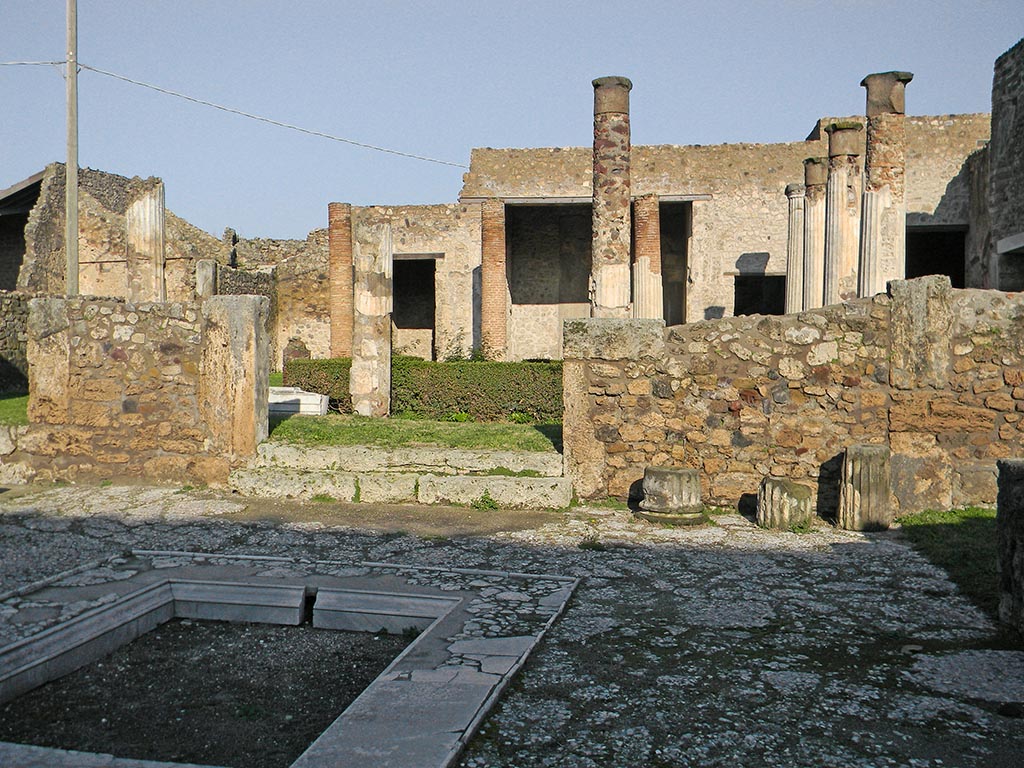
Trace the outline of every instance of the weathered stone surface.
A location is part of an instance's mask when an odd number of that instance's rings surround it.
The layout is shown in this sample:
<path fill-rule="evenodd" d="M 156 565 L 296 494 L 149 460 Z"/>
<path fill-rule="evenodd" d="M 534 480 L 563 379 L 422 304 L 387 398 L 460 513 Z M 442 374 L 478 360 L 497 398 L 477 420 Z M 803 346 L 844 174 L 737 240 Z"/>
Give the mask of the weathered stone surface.
<path fill-rule="evenodd" d="M 893 511 L 890 499 L 890 450 L 888 446 L 870 445 L 858 445 L 847 448 L 843 461 L 837 522 L 841 528 L 858 531 L 887 529 L 893 521 Z"/>
<path fill-rule="evenodd" d="M 828 162 L 825 157 L 808 158 L 804 161 L 805 193 L 804 208 L 803 271 L 803 309 L 808 310 L 823 306 L 825 265 L 826 186 Z"/>
<path fill-rule="evenodd" d="M 351 502 L 355 500 L 357 487 L 356 476 L 352 473 L 329 470 L 310 471 L 282 468 L 260 468 L 258 469 L 236 469 L 231 472 L 229 480 L 229 488 L 247 496 L 273 498 L 290 498 L 308 500 L 318 497 L 324 500 Z"/>
<path fill-rule="evenodd" d="M 422 504 L 441 504 L 480 505 L 482 498 L 489 505 L 491 501 L 499 508 L 516 509 L 560 509 L 568 506 L 572 496 L 572 485 L 567 478 L 546 478 L 487 476 L 446 476 L 424 475 L 419 478 L 418 501 Z"/>
<path fill-rule="evenodd" d="M 696 513 L 703 510 L 699 473 L 695 470 L 666 467 L 649 467 L 645 468 L 643 478 L 643 497 L 640 503 L 640 508 L 645 511 L 676 514 Z"/>
<path fill-rule="evenodd" d="M 998 462 L 997 541 L 997 563 L 999 598 L 999 619 L 1019 631 L 1024 633 L 1024 460 L 1004 460 Z"/>
<path fill-rule="evenodd" d="M 786 292 L 785 309 L 786 313 L 795 313 L 803 310 L 803 269 L 805 185 L 801 184 L 789 184 L 785 190 L 788 202 L 787 250 L 786 271 Z"/>
<path fill-rule="evenodd" d="M 949 342 L 952 335 L 953 323 L 952 304 L 953 298 L 950 280 L 947 276 L 936 275 L 909 281 L 893 281 L 889 287 L 892 300 L 892 359 L 890 371 L 891 384 L 899 390 L 927 386 L 943 389 L 948 385 L 952 359 Z"/>
<path fill-rule="evenodd" d="M 756 518 L 757 524 L 764 528 L 787 529 L 809 525 L 813 518 L 813 493 L 810 487 L 784 478 L 766 477 L 761 483 L 758 494 Z"/>
<path fill-rule="evenodd" d="M 393 251 L 391 221 L 367 221 L 357 220 L 354 224 L 354 310 L 352 356 L 350 375 L 350 388 L 354 412 L 364 416 L 387 416 L 390 410 L 391 342 L 393 298 Z"/>
<path fill-rule="evenodd" d="M 860 230 L 861 176 L 858 158 L 861 145 L 861 125 L 857 123 L 834 123 L 825 128 L 829 135 L 829 160 L 826 190 L 826 207 L 823 304 L 828 305 L 855 297 L 857 289 L 857 269 L 858 237 Z"/>
<path fill-rule="evenodd" d="M 665 325 L 663 320 L 594 318 L 590 319 L 565 321 L 563 335 L 563 358 L 567 360 L 597 357 L 604 360 L 634 360 L 642 358 L 660 356 L 664 348 L 663 330 Z"/>

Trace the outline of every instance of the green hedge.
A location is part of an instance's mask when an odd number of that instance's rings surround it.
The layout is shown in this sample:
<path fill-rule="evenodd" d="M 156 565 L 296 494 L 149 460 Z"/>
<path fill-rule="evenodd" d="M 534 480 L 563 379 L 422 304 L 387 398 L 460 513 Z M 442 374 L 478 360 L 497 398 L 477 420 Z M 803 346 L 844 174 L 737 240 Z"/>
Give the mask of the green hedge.
<path fill-rule="evenodd" d="M 529 423 L 560 422 L 562 418 L 562 365 L 560 361 L 514 363 L 467 361 L 432 362 L 410 357 L 395 356 L 392 361 L 392 395 L 391 410 L 394 415 L 438 420 L 467 421 L 515 421 Z M 352 412 L 348 391 L 349 359 L 313 360 L 296 359 L 285 364 L 284 384 L 328 395 L 341 412 Z"/>
<path fill-rule="evenodd" d="M 343 413 L 352 413 L 349 389 L 350 358 L 320 359 L 291 359 L 285 364 L 283 380 L 285 386 L 295 386 L 307 391 L 328 395 L 331 408 Z"/>

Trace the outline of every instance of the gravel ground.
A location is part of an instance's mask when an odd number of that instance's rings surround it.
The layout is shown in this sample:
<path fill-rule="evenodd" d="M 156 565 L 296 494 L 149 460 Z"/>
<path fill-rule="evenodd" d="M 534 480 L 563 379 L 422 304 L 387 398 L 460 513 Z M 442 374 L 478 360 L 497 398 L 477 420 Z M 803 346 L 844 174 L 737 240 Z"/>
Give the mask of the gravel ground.
<path fill-rule="evenodd" d="M 401 636 L 319 630 L 307 625 L 295 627 L 181 620 L 172 620 L 101 660 L 0 707 L 0 740 L 151 760 L 207 764 L 237 768 L 287 768 L 410 641 Z"/>
<path fill-rule="evenodd" d="M 0 590 L 13 588 L 84 561 L 135 548 L 281 555 L 559 574 L 584 578 L 563 618 L 553 627 L 461 758 L 464 768 L 542 766 L 585 768 L 601 766 L 1019 766 L 1024 749 L 1024 653 L 959 593 L 945 575 L 906 546 L 897 532 L 863 535 L 823 527 L 805 535 L 760 531 L 739 515 L 716 517 L 714 525 L 694 530 L 658 528 L 635 520 L 628 512 L 582 508 L 524 529 L 521 516 L 503 526 L 503 512 L 467 512 L 460 538 L 445 538 L 430 524 L 431 510 L 421 510 L 425 535 L 417 536 L 416 515 L 406 514 L 390 529 L 381 513 L 334 504 L 318 523 L 315 506 L 284 503 L 259 507 L 236 497 L 140 487 L 65 487 L 0 495 Z M 472 515 L 484 521 L 474 535 Z"/>

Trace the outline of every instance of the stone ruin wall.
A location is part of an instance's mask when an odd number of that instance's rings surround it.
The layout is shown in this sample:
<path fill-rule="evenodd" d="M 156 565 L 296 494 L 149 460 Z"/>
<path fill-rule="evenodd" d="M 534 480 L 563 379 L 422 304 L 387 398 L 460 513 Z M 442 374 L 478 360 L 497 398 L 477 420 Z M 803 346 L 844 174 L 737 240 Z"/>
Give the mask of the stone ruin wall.
<path fill-rule="evenodd" d="M 814 487 L 819 512 L 834 513 L 842 453 L 850 444 L 887 443 L 892 449 L 893 494 L 898 515 L 971 503 L 993 503 L 996 498 L 996 460 L 1023 453 L 1024 441 L 1024 299 L 1015 294 L 951 289 L 945 277 L 893 282 L 890 293 L 793 315 L 744 317 L 666 328 L 658 321 L 571 321 L 566 323 L 564 438 L 567 470 L 580 497 L 628 496 L 647 465 L 689 467 L 700 471 L 705 503 L 733 506 L 754 496 L 763 476 L 786 476 Z"/>
<path fill-rule="evenodd" d="M 80 234 L 79 238 L 80 290 L 85 295 L 124 297 L 127 292 L 126 251 L 126 212 L 131 179 L 114 174 L 82 168 L 79 175 Z M 58 296 L 64 292 L 66 268 L 64 245 L 64 165 L 55 162 L 47 167 L 42 181 L 39 199 L 30 214 L 25 229 L 25 257 L 17 282 L 19 290 Z M 222 250 L 220 241 L 168 211 L 166 215 L 166 267 L 167 299 L 175 301 L 191 300 L 193 294 L 195 261 L 205 258 L 218 258 Z"/>
<path fill-rule="evenodd" d="M 30 302 L 28 330 L 30 373 L 29 428 L 21 428 L 17 443 L 3 459 L 7 477 L 13 471 L 40 480 L 143 477 L 162 481 L 211 483 L 225 481 L 231 463 L 253 453 L 267 431 L 266 299 L 247 297 L 214 297 L 201 304 L 183 302 L 134 304 L 109 298 L 37 298 Z"/>
<path fill-rule="evenodd" d="M 467 358 L 479 344 L 481 236 L 481 206 L 477 204 L 442 204 L 431 205 L 352 207 L 352 232 L 387 221 L 391 223 L 394 256 L 437 254 L 442 255 L 435 260 L 435 307 L 434 348 L 437 359 Z M 422 348 L 423 343 L 416 333 L 394 328 L 392 345 L 397 353 L 404 347 Z"/>
<path fill-rule="evenodd" d="M 28 304 L 33 295 L 20 292 L 0 291 L 0 392 L 25 392 L 28 388 L 27 340 Z"/>
<path fill-rule="evenodd" d="M 735 274 L 785 275 L 788 208 L 784 186 L 803 180 L 803 159 L 828 154 L 822 131 L 815 130 L 806 141 L 772 144 L 730 144 L 706 146 L 633 146 L 631 171 L 634 197 L 652 193 L 663 195 L 712 195 L 712 199 L 692 202 L 692 237 L 689 244 L 686 307 L 687 323 L 733 314 Z M 972 181 L 964 167 L 968 157 L 989 139 L 988 115 L 953 115 L 943 116 L 907 117 L 908 208 L 910 224 L 968 226 Z M 470 172 L 465 176 L 461 198 L 589 197 L 591 193 L 592 161 L 590 148 L 506 149 L 473 149 Z M 834 121 L 829 117 L 818 124 Z"/>
<path fill-rule="evenodd" d="M 992 98 L 992 115 L 993 133 L 990 148 L 990 163 L 992 171 L 990 178 L 989 199 L 993 242 L 1024 232 L 1024 137 L 1024 104 L 1021 100 L 1024 93 L 1024 39 L 996 60 Z M 1022 255 L 1016 254 L 1010 259 L 1021 259 Z"/>

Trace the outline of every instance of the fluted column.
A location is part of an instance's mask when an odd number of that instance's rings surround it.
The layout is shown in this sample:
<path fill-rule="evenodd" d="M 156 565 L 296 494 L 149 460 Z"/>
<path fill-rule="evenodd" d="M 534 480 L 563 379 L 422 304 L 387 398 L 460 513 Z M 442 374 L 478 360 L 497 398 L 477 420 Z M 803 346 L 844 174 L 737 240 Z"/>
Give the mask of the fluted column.
<path fill-rule="evenodd" d="M 631 215 L 629 92 L 633 84 L 625 77 L 605 77 L 594 80 L 593 200 L 591 296 L 591 314 L 595 317 L 614 317 L 625 318 L 630 316 L 630 265 Z"/>
<path fill-rule="evenodd" d="M 814 309 L 822 306 L 824 273 L 825 214 L 825 190 L 827 174 L 827 158 L 809 158 L 804 161 L 805 177 L 803 267 L 803 310 Z"/>
<path fill-rule="evenodd" d="M 129 187 L 130 200 L 126 212 L 127 251 L 126 255 L 127 277 L 127 297 L 129 301 L 136 302 L 165 301 L 166 297 L 165 276 L 165 210 L 163 182 L 152 178 L 144 181 L 135 179 Z"/>
<path fill-rule="evenodd" d="M 860 231 L 861 177 L 858 158 L 861 152 L 862 124 L 855 122 L 840 122 L 825 127 L 829 137 L 829 155 L 826 197 L 825 260 L 823 304 L 828 305 L 854 298 L 857 293 L 858 240 Z"/>
<path fill-rule="evenodd" d="M 485 200 L 482 205 L 481 222 L 482 261 L 481 266 L 481 341 L 483 354 L 490 360 L 504 360 L 506 355 L 509 293 L 507 274 L 507 267 L 505 206 L 502 199 Z"/>
<path fill-rule="evenodd" d="M 864 209 L 870 212 L 870 219 L 866 215 L 861 237 L 859 295 L 868 296 L 884 291 L 889 280 L 902 279 L 905 275 L 906 258 L 905 253 L 906 206 L 905 199 L 906 151 L 905 106 L 905 87 L 913 78 L 912 73 L 895 71 L 868 75 L 860 84 L 867 89 L 866 102 L 867 133 L 865 158 Z"/>
<path fill-rule="evenodd" d="M 329 301 L 330 305 L 330 348 L 332 357 L 350 357 L 352 353 L 353 325 L 353 270 L 352 215 L 351 206 L 346 203 L 329 203 L 328 210 L 329 277 L 330 281 Z"/>
<path fill-rule="evenodd" d="M 635 256 L 633 264 L 633 317 L 645 319 L 664 319 L 661 262 L 660 202 L 657 193 L 638 197 L 634 202 Z"/>
<path fill-rule="evenodd" d="M 788 221 L 785 313 L 791 313 L 803 311 L 803 256 L 805 188 L 803 184 L 789 184 L 785 190 L 788 200 Z"/>
<path fill-rule="evenodd" d="M 357 221 L 353 227 L 354 293 L 352 360 L 350 375 L 350 389 L 354 413 L 366 416 L 385 416 L 389 414 L 391 375 L 391 315 L 393 304 L 393 265 L 392 233 L 390 221 Z"/>
<path fill-rule="evenodd" d="M 853 445 L 846 450 L 843 461 L 837 522 L 840 528 L 859 531 L 870 530 L 885 530 L 892 524 L 893 512 L 890 500 L 890 449 L 883 445 Z"/>

